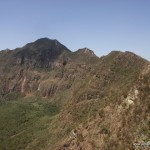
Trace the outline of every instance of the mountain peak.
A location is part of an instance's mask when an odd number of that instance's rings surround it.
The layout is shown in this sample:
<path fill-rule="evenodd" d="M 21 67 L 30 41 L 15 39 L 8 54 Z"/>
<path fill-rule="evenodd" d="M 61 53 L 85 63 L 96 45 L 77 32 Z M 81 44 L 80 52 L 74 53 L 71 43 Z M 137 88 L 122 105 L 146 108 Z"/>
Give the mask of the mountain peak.
<path fill-rule="evenodd" d="M 84 48 L 82 48 L 76 51 L 77 53 L 81 54 L 85 54 L 93 56 L 95 56 L 94 52 L 88 48 L 86 47 Z"/>
<path fill-rule="evenodd" d="M 70 51 L 70 50 L 58 41 L 55 39 L 43 38 L 41 38 L 31 43 L 26 44 L 24 48 L 37 49 L 35 50 L 42 49 L 56 49 L 60 48 L 65 50 Z"/>
<path fill-rule="evenodd" d="M 70 50 L 62 44 L 55 39 L 54 40 L 46 38 L 42 38 L 30 43 L 26 44 L 25 46 L 16 50 L 15 51 L 14 53 L 17 58 L 18 58 L 20 63 L 22 64 L 27 63 L 25 64 L 30 64 L 32 66 L 38 66 L 42 67 L 47 66 L 51 66 L 51 62 L 52 62 L 57 59 L 58 59 L 59 56 L 64 55 L 64 53 L 70 52 Z"/>
<path fill-rule="evenodd" d="M 37 40 L 34 42 L 32 42 L 38 44 L 51 43 L 57 43 L 61 44 L 58 40 L 54 39 L 50 39 L 46 37 L 45 38 L 41 38 Z"/>
<path fill-rule="evenodd" d="M 40 38 L 35 41 L 47 41 L 52 40 L 46 37 L 43 38 Z"/>

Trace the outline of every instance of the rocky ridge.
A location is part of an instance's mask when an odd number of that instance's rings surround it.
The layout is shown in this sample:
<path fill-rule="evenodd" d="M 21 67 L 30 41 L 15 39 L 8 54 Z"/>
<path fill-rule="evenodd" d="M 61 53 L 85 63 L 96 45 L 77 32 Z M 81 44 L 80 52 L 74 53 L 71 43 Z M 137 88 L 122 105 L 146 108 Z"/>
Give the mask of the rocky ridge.
<path fill-rule="evenodd" d="M 44 38 L 28 44 L 21 48 L 18 48 L 14 50 L 5 50 L 0 52 L 0 92 L 1 100 L 6 101 L 15 98 L 19 99 L 23 97 L 33 96 L 47 99 L 49 101 L 59 106 L 61 110 L 56 119 L 55 126 L 58 126 L 51 131 L 54 133 L 52 139 L 47 139 L 47 149 L 76 150 L 97 150 L 101 149 L 108 150 L 133 149 L 133 143 L 148 141 L 149 137 L 149 117 L 150 79 L 150 62 L 130 52 L 113 51 L 107 55 L 99 58 L 92 51 L 87 48 L 80 49 L 76 52 L 72 52 L 66 47 L 56 40 L 52 40 Z M 61 137 L 57 136 L 59 135 L 64 135 Z"/>

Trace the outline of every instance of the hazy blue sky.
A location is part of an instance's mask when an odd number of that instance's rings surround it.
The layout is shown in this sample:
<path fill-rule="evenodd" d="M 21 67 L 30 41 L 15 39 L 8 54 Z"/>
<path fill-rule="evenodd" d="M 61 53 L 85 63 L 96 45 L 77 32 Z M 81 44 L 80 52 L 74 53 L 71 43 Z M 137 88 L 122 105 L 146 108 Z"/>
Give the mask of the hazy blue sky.
<path fill-rule="evenodd" d="M 21 47 L 27 43 L 43 37 L 47 37 L 52 39 L 56 39 L 73 51 L 83 47 L 87 47 L 93 50 L 99 56 L 107 54 L 112 50 L 132 51 L 150 60 L 150 0 L 0 0 L 0 50 L 8 48 L 13 49 L 17 47 Z"/>

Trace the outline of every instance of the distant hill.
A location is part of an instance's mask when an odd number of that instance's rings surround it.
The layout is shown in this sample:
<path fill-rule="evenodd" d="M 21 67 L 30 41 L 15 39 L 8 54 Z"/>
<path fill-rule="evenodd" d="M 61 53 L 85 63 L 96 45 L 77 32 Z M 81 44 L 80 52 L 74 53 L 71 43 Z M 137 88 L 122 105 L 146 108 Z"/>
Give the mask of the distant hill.
<path fill-rule="evenodd" d="M 4 50 L 0 52 L 0 128 L 0 147 L 7 150 L 20 149 L 28 149 L 35 150 L 39 149 L 50 150 L 122 150 L 136 149 L 135 145 L 139 143 L 149 142 L 150 136 L 150 62 L 135 54 L 130 52 L 113 51 L 107 55 L 99 58 L 95 55 L 93 51 L 87 48 L 79 49 L 74 53 L 58 41 L 46 38 L 42 38 L 34 42 L 27 44 L 21 48 L 17 48 L 13 50 Z"/>

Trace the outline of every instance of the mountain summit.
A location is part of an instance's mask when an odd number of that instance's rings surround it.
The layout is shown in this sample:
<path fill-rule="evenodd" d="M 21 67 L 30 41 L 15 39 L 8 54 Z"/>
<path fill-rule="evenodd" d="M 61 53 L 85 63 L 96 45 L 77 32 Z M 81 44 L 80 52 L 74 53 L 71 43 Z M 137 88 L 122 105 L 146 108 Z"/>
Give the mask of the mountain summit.
<path fill-rule="evenodd" d="M 69 51 L 70 50 L 55 39 L 54 40 L 46 38 L 42 38 L 40 39 L 39 39 L 32 43 L 27 44 L 24 48 L 27 48 L 31 50 L 39 50 L 46 49 L 50 50 L 61 51 L 65 50 Z"/>
<path fill-rule="evenodd" d="M 79 49 L 77 52 L 77 53 L 82 54 L 88 55 L 95 56 L 94 52 L 91 50 L 87 48 L 81 48 L 83 49 Z"/>
<path fill-rule="evenodd" d="M 17 49 L 14 54 L 14 56 L 18 59 L 18 63 L 19 62 L 22 64 L 30 65 L 40 67 L 50 67 L 52 65 L 52 61 L 53 61 L 62 55 L 62 54 L 70 52 L 70 50 L 66 47 L 60 43 L 56 40 L 51 40 L 47 38 L 41 38 L 43 39 L 39 39 L 32 43 L 30 43 L 21 48 Z"/>

